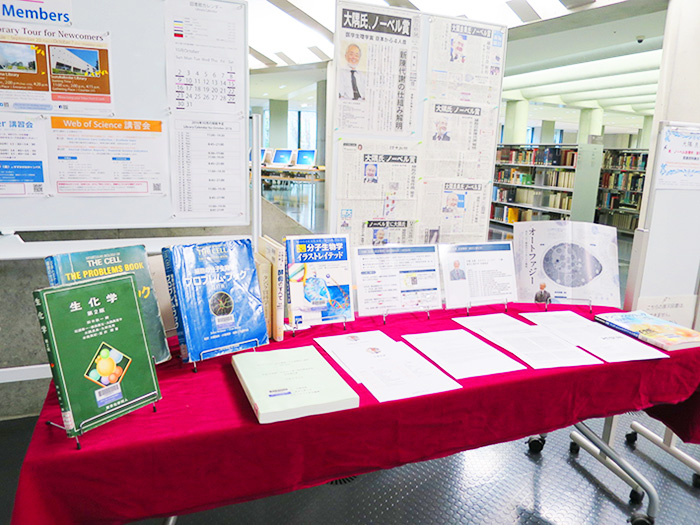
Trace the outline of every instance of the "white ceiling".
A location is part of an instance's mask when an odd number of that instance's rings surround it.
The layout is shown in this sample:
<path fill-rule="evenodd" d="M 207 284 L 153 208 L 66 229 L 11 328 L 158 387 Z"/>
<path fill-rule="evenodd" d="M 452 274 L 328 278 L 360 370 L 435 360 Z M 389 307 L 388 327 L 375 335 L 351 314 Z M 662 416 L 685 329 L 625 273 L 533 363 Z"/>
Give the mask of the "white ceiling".
<path fill-rule="evenodd" d="M 642 127 L 644 115 L 652 115 L 655 103 L 667 0 L 598 0 L 592 4 L 570 11 L 556 0 L 526 0 L 543 20 L 524 24 L 503 0 L 372 0 L 364 3 L 413 7 L 435 14 L 465 17 L 510 25 L 503 92 L 505 100 L 530 100 L 530 120 L 536 125 L 540 120 L 555 120 L 559 128 L 576 128 L 580 108 L 603 108 L 607 132 L 631 132 Z M 249 0 L 249 40 L 251 48 L 251 97 L 253 105 L 264 103 L 262 99 L 289 99 L 291 106 L 301 109 L 315 106 L 316 81 L 325 78 L 326 62 L 319 57 L 333 57 L 332 33 L 334 26 L 335 2 L 328 0 Z M 264 66 L 263 62 L 281 64 L 273 67 Z M 274 17 L 282 19 L 280 23 L 272 23 Z"/>

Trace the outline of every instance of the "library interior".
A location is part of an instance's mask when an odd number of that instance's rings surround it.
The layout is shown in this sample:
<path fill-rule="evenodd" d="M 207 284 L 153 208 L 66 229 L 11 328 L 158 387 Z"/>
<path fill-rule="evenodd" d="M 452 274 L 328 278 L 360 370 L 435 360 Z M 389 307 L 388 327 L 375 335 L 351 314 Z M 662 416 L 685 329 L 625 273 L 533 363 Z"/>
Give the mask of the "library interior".
<path fill-rule="evenodd" d="M 80 523 L 423 524 L 692 524 L 700 522 L 700 101 L 699 97 L 700 1 L 686 0 L 169 0 L 45 0 L 40 9 L 9 0 L 0 15 L 0 425 L 0 524 Z"/>

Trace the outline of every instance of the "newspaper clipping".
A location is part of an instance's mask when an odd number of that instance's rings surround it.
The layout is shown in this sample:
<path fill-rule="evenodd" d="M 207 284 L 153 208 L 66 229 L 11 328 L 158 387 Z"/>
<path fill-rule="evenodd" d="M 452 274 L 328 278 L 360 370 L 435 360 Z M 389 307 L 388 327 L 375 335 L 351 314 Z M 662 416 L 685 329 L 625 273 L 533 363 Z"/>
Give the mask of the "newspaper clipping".
<path fill-rule="evenodd" d="M 419 226 L 416 239 L 426 243 L 450 243 L 485 240 L 488 228 L 488 217 L 487 210 L 490 205 L 488 189 L 490 185 L 477 180 L 459 179 L 424 179 L 419 186 L 419 200 L 427 204 L 420 209 Z"/>
<path fill-rule="evenodd" d="M 336 125 L 340 129 L 351 131 L 363 131 L 381 134 L 408 135 L 415 131 L 416 121 L 418 78 L 418 67 L 420 52 L 421 19 L 419 14 L 409 15 L 406 11 L 378 8 L 367 11 L 368 5 L 344 3 L 337 10 L 339 32 L 336 47 L 336 77 L 337 99 Z"/>

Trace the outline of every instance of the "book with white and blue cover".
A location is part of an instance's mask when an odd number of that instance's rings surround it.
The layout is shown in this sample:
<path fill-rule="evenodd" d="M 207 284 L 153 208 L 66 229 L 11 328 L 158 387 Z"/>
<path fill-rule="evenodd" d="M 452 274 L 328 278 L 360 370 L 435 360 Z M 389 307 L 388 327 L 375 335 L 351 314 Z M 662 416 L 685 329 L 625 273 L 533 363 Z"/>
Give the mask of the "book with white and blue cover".
<path fill-rule="evenodd" d="M 351 290 L 352 278 L 348 253 L 348 237 L 343 235 L 310 235 L 308 236 L 291 236 L 286 238 L 288 291 L 290 308 L 289 317 L 290 324 L 299 328 L 325 323 L 354 321 L 354 306 Z"/>
<path fill-rule="evenodd" d="M 267 329 L 251 243 L 248 238 L 228 241 L 174 246 L 163 249 L 163 258 L 183 361 L 193 362 L 262 345 L 268 343 Z"/>

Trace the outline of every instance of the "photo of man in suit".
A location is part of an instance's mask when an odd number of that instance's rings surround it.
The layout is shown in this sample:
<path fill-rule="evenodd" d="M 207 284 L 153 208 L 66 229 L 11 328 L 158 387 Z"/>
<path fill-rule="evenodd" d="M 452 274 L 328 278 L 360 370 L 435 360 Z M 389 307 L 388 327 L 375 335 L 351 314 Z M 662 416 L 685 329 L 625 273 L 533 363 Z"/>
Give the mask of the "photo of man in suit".
<path fill-rule="evenodd" d="M 365 164 L 364 177 L 364 183 L 378 183 L 377 168 L 377 164 Z"/>
<path fill-rule="evenodd" d="M 543 282 L 539 286 L 540 290 L 536 294 L 534 300 L 535 303 L 550 303 L 550 293 L 545 290 L 547 284 Z"/>
<path fill-rule="evenodd" d="M 432 140 L 437 141 L 450 141 L 451 139 L 448 133 L 447 128 L 447 122 L 445 119 L 441 119 L 435 122 L 436 130 L 435 134 L 432 136 Z"/>
<path fill-rule="evenodd" d="M 453 263 L 453 268 L 450 272 L 450 281 L 462 280 L 466 279 L 465 271 L 460 268 L 460 261 L 455 259 Z"/>
<path fill-rule="evenodd" d="M 338 90 L 340 99 L 353 100 L 364 100 L 366 95 L 366 85 L 365 74 L 358 69 L 362 55 L 359 45 L 351 43 L 347 45 L 344 57 L 347 65 L 339 72 L 339 83 Z"/>

